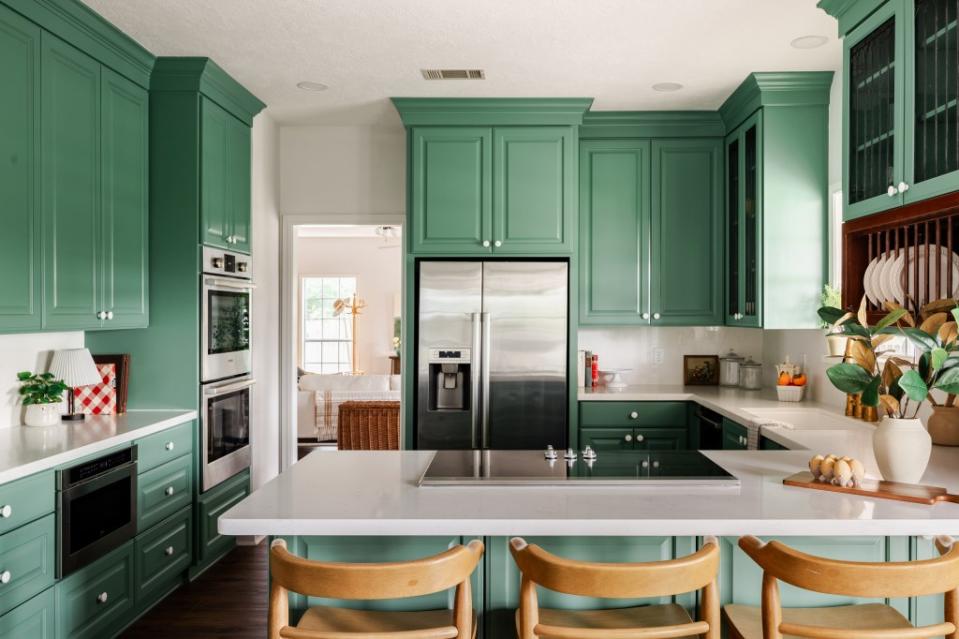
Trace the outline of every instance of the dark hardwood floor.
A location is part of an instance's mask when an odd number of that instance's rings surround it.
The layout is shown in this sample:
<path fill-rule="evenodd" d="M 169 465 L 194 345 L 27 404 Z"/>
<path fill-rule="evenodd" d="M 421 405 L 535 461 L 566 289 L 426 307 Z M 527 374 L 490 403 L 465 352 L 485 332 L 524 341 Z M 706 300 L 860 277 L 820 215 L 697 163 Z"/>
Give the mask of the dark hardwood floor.
<path fill-rule="evenodd" d="M 179 639 L 265 639 L 268 602 L 268 544 L 265 540 L 257 546 L 239 546 L 193 582 L 182 586 L 151 610 L 121 635 L 121 639 L 154 639 L 175 637 Z"/>

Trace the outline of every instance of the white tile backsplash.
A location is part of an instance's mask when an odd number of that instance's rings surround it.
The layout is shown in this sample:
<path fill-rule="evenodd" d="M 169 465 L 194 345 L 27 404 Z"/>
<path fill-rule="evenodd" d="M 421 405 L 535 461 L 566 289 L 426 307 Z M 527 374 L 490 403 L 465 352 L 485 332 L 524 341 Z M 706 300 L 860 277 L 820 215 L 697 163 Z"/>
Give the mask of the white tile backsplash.
<path fill-rule="evenodd" d="M 683 380 L 683 355 L 723 354 L 732 349 L 742 356 L 750 356 L 761 362 L 763 357 L 763 331 L 756 329 L 721 327 L 700 327 L 692 328 L 670 327 L 606 327 L 602 328 L 580 328 L 578 332 L 578 350 L 590 350 L 599 355 L 599 369 L 618 368 L 632 369 L 623 376 L 627 384 L 681 384 Z"/>
<path fill-rule="evenodd" d="M 19 403 L 18 384 L 16 374 L 21 371 L 46 372 L 52 355 L 53 350 L 65 348 L 80 348 L 84 346 L 84 334 L 80 332 L 42 333 L 0 335 L 0 388 L 4 392 L 0 401 L 0 428 L 7 428 L 22 423 L 22 407 Z"/>

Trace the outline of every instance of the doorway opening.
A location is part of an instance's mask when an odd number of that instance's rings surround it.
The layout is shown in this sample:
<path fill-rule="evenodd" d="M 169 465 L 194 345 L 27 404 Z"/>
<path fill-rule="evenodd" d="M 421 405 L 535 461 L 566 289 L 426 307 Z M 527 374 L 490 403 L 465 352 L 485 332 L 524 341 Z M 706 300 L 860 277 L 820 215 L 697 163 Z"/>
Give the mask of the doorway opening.
<path fill-rule="evenodd" d="M 392 411 L 395 403 L 397 437 L 400 411 L 400 340 L 402 323 L 403 267 L 402 230 L 399 224 L 302 224 L 294 227 L 292 234 L 290 304 L 295 371 L 293 390 L 296 408 L 293 414 L 296 452 L 294 459 L 299 459 L 316 450 L 336 450 L 345 446 L 340 428 L 340 415 L 346 403 L 370 402 L 386 406 L 383 410 Z"/>

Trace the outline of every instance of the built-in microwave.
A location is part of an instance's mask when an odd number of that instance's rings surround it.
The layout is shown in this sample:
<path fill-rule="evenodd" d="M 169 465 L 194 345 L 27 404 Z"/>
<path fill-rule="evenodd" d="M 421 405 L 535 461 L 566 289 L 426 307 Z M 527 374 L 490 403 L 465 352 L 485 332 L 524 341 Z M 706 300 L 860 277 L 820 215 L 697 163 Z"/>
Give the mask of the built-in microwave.
<path fill-rule="evenodd" d="M 252 268 L 250 256 L 204 246 L 201 280 L 201 381 L 205 383 L 249 373 L 251 369 L 251 304 L 254 285 L 251 280 Z"/>
<path fill-rule="evenodd" d="M 202 490 L 206 491 L 251 466 L 250 409 L 252 390 L 255 381 L 250 375 L 203 385 L 201 389 L 201 430 Z"/>

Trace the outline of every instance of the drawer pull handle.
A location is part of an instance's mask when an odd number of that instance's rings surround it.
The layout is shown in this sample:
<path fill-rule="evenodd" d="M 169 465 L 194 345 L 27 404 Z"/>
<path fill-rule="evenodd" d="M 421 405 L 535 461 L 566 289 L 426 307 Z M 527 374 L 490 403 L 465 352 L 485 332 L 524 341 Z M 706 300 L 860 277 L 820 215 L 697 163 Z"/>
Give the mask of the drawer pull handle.
<path fill-rule="evenodd" d="M 638 415 L 639 416 L 637 411 L 633 411 L 629 413 L 629 418 L 634 420 L 638 419 Z"/>
<path fill-rule="evenodd" d="M 653 468 L 659 468 L 660 466 L 660 462 L 658 461 L 654 461 L 653 464 Z"/>
<path fill-rule="evenodd" d="M 627 442 L 631 442 L 632 440 L 632 436 L 631 434 L 627 434 L 626 436 L 625 434 L 625 441 Z"/>
<path fill-rule="evenodd" d="M 170 451 L 174 450 L 175 446 L 174 442 L 170 441 L 165 444 L 165 450 Z"/>
<path fill-rule="evenodd" d="M 174 489 L 172 486 L 168 486 L 164 491 L 167 496 L 172 496 L 174 493 Z"/>
<path fill-rule="evenodd" d="M 648 468 L 649 464 L 649 462 L 645 460 L 641 462 L 641 467 L 645 469 L 646 468 Z"/>
<path fill-rule="evenodd" d="M 107 603 L 108 599 L 108 593 L 105 591 L 98 595 L 96 599 L 98 603 L 102 604 Z"/>
<path fill-rule="evenodd" d="M 10 582 L 12 578 L 11 572 L 8 570 L 4 570 L 0 575 L 0 583 L 5 584 Z"/>
<path fill-rule="evenodd" d="M 0 517 L 4 518 L 8 518 L 12 516 L 12 505 L 7 504 L 0 507 Z"/>
<path fill-rule="evenodd" d="M 174 553 L 174 549 L 172 546 L 168 546 L 164 551 L 165 555 L 168 556 L 172 556 Z"/>
<path fill-rule="evenodd" d="M 643 442 L 644 440 L 644 436 L 642 435 L 636 435 L 636 438 L 635 438 L 637 442 Z"/>

